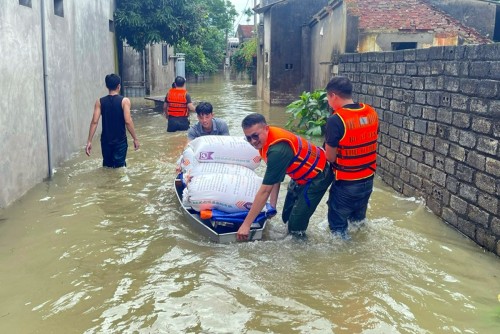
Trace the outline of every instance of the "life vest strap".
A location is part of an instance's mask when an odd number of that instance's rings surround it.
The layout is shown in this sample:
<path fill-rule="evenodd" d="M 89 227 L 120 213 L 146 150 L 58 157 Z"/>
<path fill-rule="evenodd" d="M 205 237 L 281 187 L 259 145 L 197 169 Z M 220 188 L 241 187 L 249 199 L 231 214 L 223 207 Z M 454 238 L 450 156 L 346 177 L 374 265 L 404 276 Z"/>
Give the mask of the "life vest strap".
<path fill-rule="evenodd" d="M 299 170 L 301 168 L 302 168 L 309 158 L 311 153 L 311 145 L 312 144 L 308 143 L 308 151 L 306 156 L 301 162 L 298 167 L 297 166 L 294 170 L 290 171 L 290 174 L 292 174 Z M 302 148 L 302 142 L 299 137 L 298 139 L 299 145 L 298 154 L 292 159 L 292 163 L 296 162 L 298 160 L 300 152 Z"/>
<path fill-rule="evenodd" d="M 353 166 L 340 166 L 336 164 L 333 165 L 336 170 L 338 170 L 346 172 L 358 172 L 367 169 L 373 169 L 371 170 L 376 171 L 371 166 L 376 163 L 376 159 L 372 161 L 361 165 Z"/>
<path fill-rule="evenodd" d="M 361 148 L 367 146 L 372 145 L 378 142 L 377 141 L 376 139 L 373 141 L 358 145 L 338 145 L 338 149 L 352 149 Z"/>
<path fill-rule="evenodd" d="M 355 155 L 351 156 L 345 156 L 341 154 L 337 154 L 337 156 L 338 158 L 347 160 L 351 159 L 355 159 L 362 158 L 372 155 L 376 153 L 376 151 L 372 151 L 364 154 Z"/>

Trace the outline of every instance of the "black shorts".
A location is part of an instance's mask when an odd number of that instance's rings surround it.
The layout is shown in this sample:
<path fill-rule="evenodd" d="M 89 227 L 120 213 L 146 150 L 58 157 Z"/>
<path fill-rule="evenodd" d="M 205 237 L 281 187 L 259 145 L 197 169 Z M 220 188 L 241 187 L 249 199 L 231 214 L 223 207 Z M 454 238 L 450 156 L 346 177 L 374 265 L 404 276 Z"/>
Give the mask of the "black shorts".
<path fill-rule="evenodd" d="M 115 144 L 106 144 L 101 141 L 101 145 L 103 160 L 103 167 L 117 168 L 126 166 L 126 158 L 128 146 L 127 139 L 119 143 Z"/>
<path fill-rule="evenodd" d="M 190 123 L 188 117 L 168 117 L 167 132 L 186 131 L 190 128 Z"/>

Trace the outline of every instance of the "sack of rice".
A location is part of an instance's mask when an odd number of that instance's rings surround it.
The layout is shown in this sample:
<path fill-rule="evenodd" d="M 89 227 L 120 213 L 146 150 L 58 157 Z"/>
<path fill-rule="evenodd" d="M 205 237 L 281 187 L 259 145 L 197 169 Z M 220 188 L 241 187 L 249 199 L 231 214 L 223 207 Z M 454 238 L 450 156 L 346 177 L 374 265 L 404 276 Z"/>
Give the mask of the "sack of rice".
<path fill-rule="evenodd" d="M 192 208 L 198 211 L 216 209 L 227 212 L 248 211 L 250 208 L 257 192 L 262 183 L 262 178 L 257 176 L 248 176 L 229 174 L 204 174 L 192 177 L 187 186 L 187 201 Z"/>
<path fill-rule="evenodd" d="M 261 159 L 258 151 L 246 141 L 243 137 L 229 136 L 215 136 L 211 135 L 199 137 L 190 142 L 183 155 L 185 154 L 187 159 L 194 159 L 198 162 L 203 163 L 224 163 L 240 165 L 252 169 L 257 168 L 260 164 Z M 192 151 L 188 150 L 190 147 Z"/>
<path fill-rule="evenodd" d="M 183 174 L 185 184 L 189 183 L 190 179 L 195 176 L 203 175 L 208 174 L 225 174 L 238 175 L 248 177 L 254 177 L 258 176 L 255 171 L 251 169 L 244 166 L 232 164 L 216 163 L 198 163 L 190 169 Z"/>

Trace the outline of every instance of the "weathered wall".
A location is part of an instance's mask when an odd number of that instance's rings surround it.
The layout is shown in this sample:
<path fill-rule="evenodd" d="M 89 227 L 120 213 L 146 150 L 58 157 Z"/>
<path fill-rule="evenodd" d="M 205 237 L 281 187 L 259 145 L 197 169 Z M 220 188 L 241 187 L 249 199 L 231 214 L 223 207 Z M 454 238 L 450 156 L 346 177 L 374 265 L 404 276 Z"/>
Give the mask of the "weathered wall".
<path fill-rule="evenodd" d="M 462 22 L 465 25 L 474 28 L 483 35 L 493 39 L 496 20 L 500 18 L 496 18 L 497 8 L 500 4 L 490 2 L 474 0 L 424 0 L 437 8 Z"/>
<path fill-rule="evenodd" d="M 123 85 L 123 95 L 130 97 L 142 97 L 148 95 L 164 95 L 171 85 L 175 78 L 175 58 L 169 58 L 174 55 L 174 51 L 173 47 L 166 45 L 167 51 L 166 64 L 163 63 L 163 44 L 158 44 L 148 45 L 143 52 L 137 52 L 131 47 L 125 44 L 123 48 L 122 77 Z"/>
<path fill-rule="evenodd" d="M 338 68 L 333 68 L 334 61 L 340 54 L 356 51 L 358 44 L 358 17 L 347 16 L 347 10 L 343 1 L 338 1 L 334 6 L 333 11 L 329 12 L 323 10 L 311 20 L 308 26 L 310 27 L 310 44 L 309 51 L 311 55 L 310 60 L 310 67 L 309 86 L 306 87 L 308 91 L 317 88 L 324 88 L 331 77 L 331 72 L 336 73 Z"/>
<path fill-rule="evenodd" d="M 270 55 L 271 51 L 271 28 L 270 30 L 271 22 L 271 17 L 268 15 L 262 15 L 262 23 L 259 28 L 259 52 L 257 56 L 257 69 L 258 73 L 257 78 L 257 95 L 261 98 L 268 103 L 270 102 L 270 83 L 269 81 L 270 75 L 269 71 L 271 59 Z"/>
<path fill-rule="evenodd" d="M 500 255 L 500 74 L 500 43 L 487 45 L 447 47 L 379 53 L 347 54 L 340 57 L 339 72 L 349 77 L 354 83 L 355 99 L 373 105 L 377 110 L 381 120 L 379 146 L 378 173 L 384 181 L 406 196 L 422 196 L 431 210 L 450 224 L 485 248 Z"/>
<path fill-rule="evenodd" d="M 302 26 L 308 23 L 311 16 L 317 12 L 328 3 L 328 0 L 286 0 L 288 1 L 277 2 L 263 13 L 263 53 L 264 63 L 258 75 L 262 80 L 257 82 L 258 94 L 267 102 L 273 104 L 286 104 L 296 99 L 304 90 L 304 86 L 301 51 L 303 47 L 302 42 Z M 266 62 L 266 52 L 268 57 Z"/>
<path fill-rule="evenodd" d="M 123 47 L 123 58 L 121 66 L 122 84 L 123 95 L 129 97 L 142 97 L 146 95 L 146 74 L 145 69 L 146 53 L 145 51 L 139 52 L 135 51 L 131 46 L 124 44 Z"/>
<path fill-rule="evenodd" d="M 175 78 L 175 59 L 169 57 L 175 55 L 173 47 L 167 45 L 167 64 L 163 65 L 163 57 L 162 44 L 156 44 L 149 47 L 149 62 L 151 71 L 149 77 L 150 95 L 165 95 Z"/>
<path fill-rule="evenodd" d="M 392 33 L 388 32 L 369 32 L 365 33 L 361 33 L 359 37 L 358 52 L 383 51 L 392 51 L 392 43 L 395 42 L 401 43 L 402 42 L 411 42 L 417 44 L 417 49 L 426 48 L 437 45 L 438 39 L 434 38 L 435 33 L 410 33 L 396 32 Z M 453 45 L 458 45 L 456 36 L 453 40 Z"/>
<path fill-rule="evenodd" d="M 109 22 L 113 17 L 114 0 L 64 1 L 64 17 L 56 16 L 53 9 L 54 2 L 45 0 L 46 37 L 47 45 L 47 97 L 49 126 L 51 139 L 52 165 L 53 169 L 85 145 L 94 103 L 97 97 L 105 94 L 104 76 L 115 71 L 114 60 L 114 34 L 109 31 Z M 0 164 L 0 207 L 4 207 L 21 196 L 33 186 L 48 176 L 47 130 L 44 104 L 45 98 L 43 80 L 41 20 L 41 1 L 32 1 L 32 7 L 20 6 L 19 1 L 9 0 L 0 4 L 0 48 L 2 52 L 0 59 L 0 88 L 3 94 L 0 100 L 0 154 L 2 158 Z"/>

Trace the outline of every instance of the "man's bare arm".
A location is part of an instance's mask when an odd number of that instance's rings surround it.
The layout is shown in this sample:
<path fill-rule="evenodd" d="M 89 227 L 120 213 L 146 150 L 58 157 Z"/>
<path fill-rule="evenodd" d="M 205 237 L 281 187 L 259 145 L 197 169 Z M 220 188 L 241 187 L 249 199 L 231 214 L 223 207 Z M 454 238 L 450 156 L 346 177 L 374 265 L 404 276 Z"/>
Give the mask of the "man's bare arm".
<path fill-rule="evenodd" d="M 139 149 L 140 144 L 136 135 L 133 121 L 130 113 L 131 103 L 129 99 L 127 98 L 123 98 L 122 102 L 122 106 L 124 114 L 125 124 L 128 131 L 132 137 L 133 138 L 134 148 L 135 150 Z"/>
<path fill-rule="evenodd" d="M 94 110 L 92 118 L 90 125 L 88 139 L 85 151 L 88 156 L 90 156 L 92 148 L 92 140 L 98 125 L 101 114 L 101 108 L 100 101 L 101 100 L 97 99 L 94 106 Z"/>

